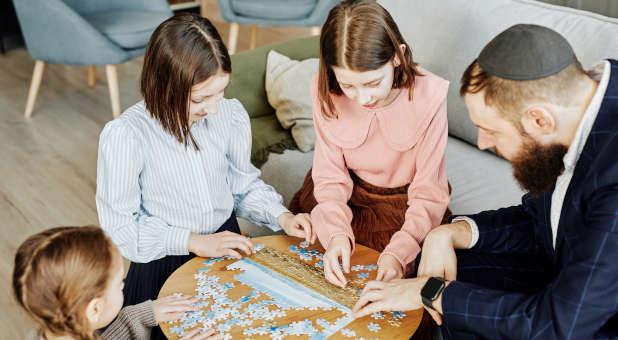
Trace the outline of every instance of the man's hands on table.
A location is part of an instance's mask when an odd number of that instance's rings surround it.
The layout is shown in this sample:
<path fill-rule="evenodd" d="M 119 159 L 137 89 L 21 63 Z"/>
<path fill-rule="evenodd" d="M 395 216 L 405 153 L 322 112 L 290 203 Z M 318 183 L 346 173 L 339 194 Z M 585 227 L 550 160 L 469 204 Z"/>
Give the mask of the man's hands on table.
<path fill-rule="evenodd" d="M 440 326 L 442 323 L 442 294 L 433 302 L 434 310 L 426 308 L 422 302 L 420 292 L 430 277 L 420 277 L 412 279 L 397 279 L 389 282 L 373 281 L 368 282 L 360 298 L 352 310 L 356 319 L 380 311 L 407 311 L 419 309 L 425 307 L 430 314 Z M 445 285 L 451 284 L 448 280 Z"/>
<path fill-rule="evenodd" d="M 456 279 L 457 271 L 457 261 L 454 249 L 468 249 L 472 236 L 471 229 L 467 222 L 463 221 L 437 227 L 428 234 L 424 242 L 419 267 L 417 273 L 417 278 L 407 279 L 397 279 L 389 282 L 371 281 L 367 284 L 353 310 L 355 318 L 366 316 L 379 311 L 405 311 L 414 310 L 425 307 L 437 324 L 442 325 L 442 293 L 433 303 L 433 309 L 428 308 L 423 304 L 420 292 L 430 277 L 442 277 L 446 279 L 445 290 L 451 281 Z"/>
<path fill-rule="evenodd" d="M 455 253 L 455 249 L 467 249 L 470 243 L 472 236 L 471 230 L 467 222 L 463 221 L 458 222 L 437 227 L 430 232 L 426 237 L 424 241 L 419 266 L 417 272 L 417 276 L 442 277 L 448 280 L 455 280 L 457 275 L 457 261 Z"/>

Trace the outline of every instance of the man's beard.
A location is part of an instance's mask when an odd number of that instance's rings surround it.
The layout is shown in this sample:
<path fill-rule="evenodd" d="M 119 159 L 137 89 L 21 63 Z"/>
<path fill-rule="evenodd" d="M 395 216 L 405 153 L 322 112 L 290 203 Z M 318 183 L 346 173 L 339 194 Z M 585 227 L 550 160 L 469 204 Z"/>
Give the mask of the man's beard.
<path fill-rule="evenodd" d="M 569 148 L 561 144 L 542 145 L 528 136 L 524 135 L 523 149 L 514 157 L 511 163 L 514 172 L 514 176 L 523 190 L 527 191 L 531 194 L 537 196 L 550 190 L 564 170 L 563 159 Z"/>

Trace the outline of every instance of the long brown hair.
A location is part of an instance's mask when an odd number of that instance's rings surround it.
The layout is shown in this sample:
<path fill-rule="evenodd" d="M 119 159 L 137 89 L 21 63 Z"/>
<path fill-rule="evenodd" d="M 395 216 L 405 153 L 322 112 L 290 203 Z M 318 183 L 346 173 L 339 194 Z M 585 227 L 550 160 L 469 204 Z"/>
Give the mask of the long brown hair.
<path fill-rule="evenodd" d="M 339 95 L 343 94 L 331 67 L 344 67 L 351 70 L 360 72 L 378 69 L 397 56 L 401 63 L 394 70 L 393 88 L 409 88 L 409 99 L 412 100 L 415 77 L 421 75 L 417 68 L 417 64 L 413 61 L 410 47 L 405 41 L 393 19 L 386 9 L 373 0 L 347 0 L 334 7 L 330 12 L 322 29 L 320 40 L 320 58 L 318 74 L 318 96 L 323 114 L 328 118 L 336 118 L 337 116 L 330 94 Z M 405 51 L 401 52 L 400 45 L 406 45 Z"/>
<path fill-rule="evenodd" d="M 189 119 L 189 102 L 191 87 L 204 81 L 221 70 L 226 73 L 232 73 L 231 61 L 226 47 L 216 29 L 209 20 L 196 14 L 184 13 L 176 15 L 160 24 L 151 36 L 146 49 L 141 77 L 141 93 L 144 98 L 146 106 L 152 116 L 160 122 L 165 130 L 171 134 L 186 147 L 190 141 L 195 148 L 200 150 L 190 130 Z"/>
<path fill-rule="evenodd" d="M 93 299 L 102 295 L 106 288 L 110 277 L 114 256 L 113 245 L 100 228 L 92 226 L 83 227 L 57 227 L 32 235 L 21 244 L 16 253 L 13 275 L 13 292 L 17 301 L 38 324 L 43 332 L 58 335 L 67 335 L 80 339 L 89 340 L 98 338 L 92 332 L 84 312 L 87 304 Z"/>

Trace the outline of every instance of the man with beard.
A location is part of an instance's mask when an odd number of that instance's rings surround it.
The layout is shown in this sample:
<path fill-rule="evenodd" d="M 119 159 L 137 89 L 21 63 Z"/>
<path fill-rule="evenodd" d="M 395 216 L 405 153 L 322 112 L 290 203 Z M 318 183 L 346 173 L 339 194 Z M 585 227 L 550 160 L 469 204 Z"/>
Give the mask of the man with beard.
<path fill-rule="evenodd" d="M 385 282 L 370 281 L 353 310 L 358 317 L 382 310 L 413 310 L 424 306 L 441 327 L 443 337 L 451 339 L 614 339 L 618 337 L 618 159 L 618 60 L 606 60 L 585 73 L 566 39 L 553 30 L 538 25 L 516 25 L 501 33 L 490 42 L 464 73 L 460 93 L 467 105 L 471 120 L 479 127 L 478 144 L 479 149 L 495 147 L 496 151 L 512 163 L 516 179 L 527 192 L 521 205 L 454 218 L 452 223 L 435 228 L 426 237 L 418 265 L 418 278 Z"/>

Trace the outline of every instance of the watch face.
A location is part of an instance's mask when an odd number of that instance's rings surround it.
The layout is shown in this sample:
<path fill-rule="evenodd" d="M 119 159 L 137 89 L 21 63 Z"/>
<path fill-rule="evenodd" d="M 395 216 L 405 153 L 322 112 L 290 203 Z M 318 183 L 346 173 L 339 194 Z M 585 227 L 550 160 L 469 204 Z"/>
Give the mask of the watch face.
<path fill-rule="evenodd" d="M 433 300 L 437 299 L 438 296 L 444 286 L 444 281 L 431 277 L 427 282 L 421 291 L 421 296 L 425 297 L 433 301 Z"/>

